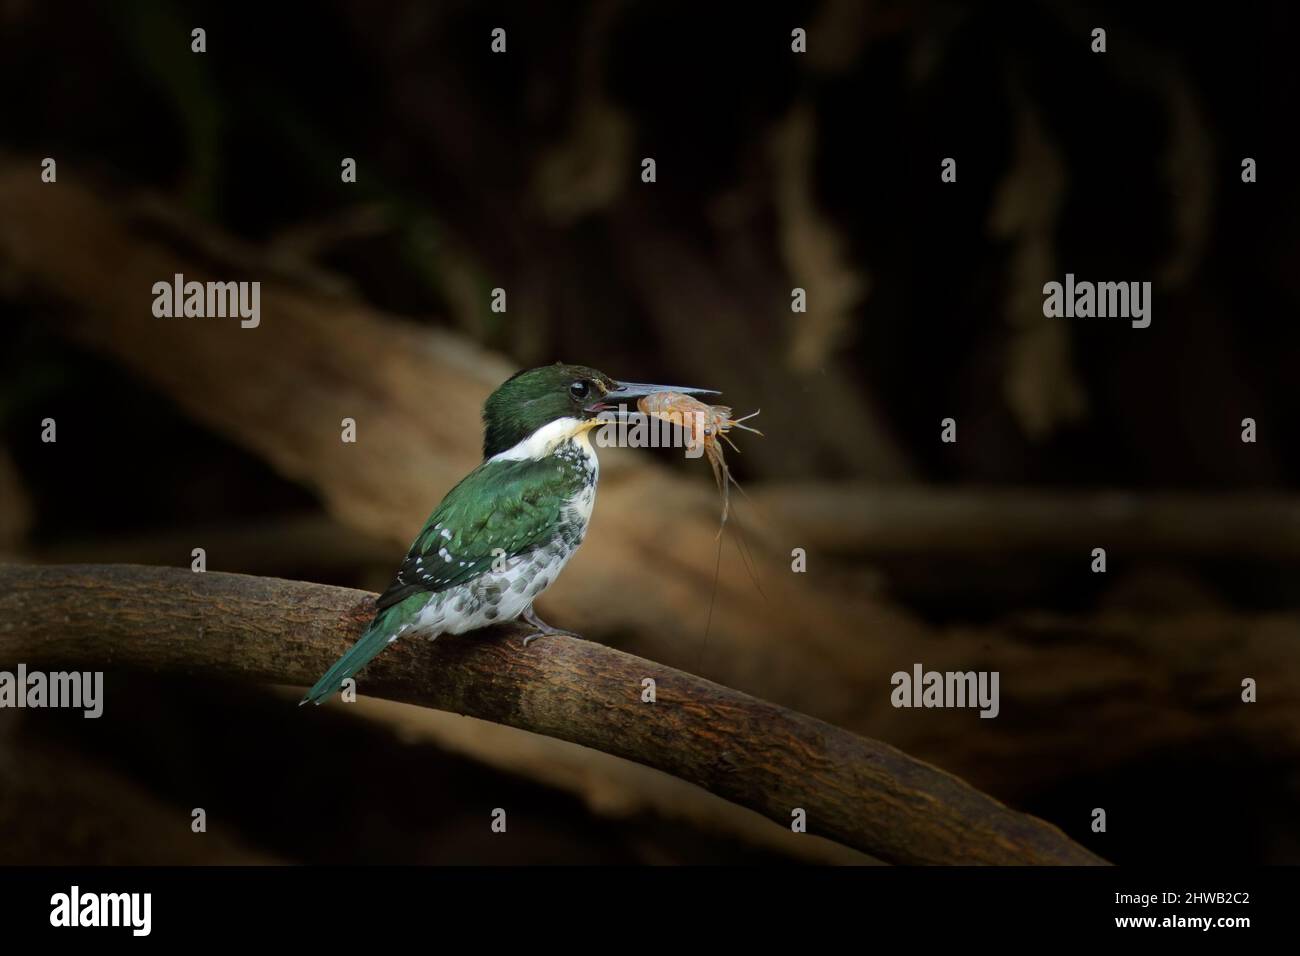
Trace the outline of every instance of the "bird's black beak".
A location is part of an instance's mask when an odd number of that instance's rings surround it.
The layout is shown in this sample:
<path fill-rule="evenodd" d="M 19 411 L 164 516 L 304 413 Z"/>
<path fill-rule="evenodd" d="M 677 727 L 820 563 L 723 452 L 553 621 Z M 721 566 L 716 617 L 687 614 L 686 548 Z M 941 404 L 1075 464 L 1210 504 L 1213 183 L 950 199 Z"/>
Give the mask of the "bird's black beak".
<path fill-rule="evenodd" d="M 596 413 L 616 409 L 620 406 L 633 404 L 641 398 L 660 392 L 673 392 L 697 397 L 710 396 L 721 394 L 716 390 L 654 384 L 615 382 L 615 386 L 586 406 L 585 410 L 590 413 Z"/>

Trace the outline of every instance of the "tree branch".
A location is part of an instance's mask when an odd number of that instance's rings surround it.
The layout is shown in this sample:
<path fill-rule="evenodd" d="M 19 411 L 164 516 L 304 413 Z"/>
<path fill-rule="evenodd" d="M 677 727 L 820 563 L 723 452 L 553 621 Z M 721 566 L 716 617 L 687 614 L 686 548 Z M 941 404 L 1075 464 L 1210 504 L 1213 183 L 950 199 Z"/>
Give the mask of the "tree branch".
<path fill-rule="evenodd" d="M 453 711 L 582 744 L 663 770 L 787 825 L 794 807 L 806 809 L 809 830 L 893 863 L 1094 864 L 1104 862 L 1047 823 L 1011 810 L 953 777 L 881 743 L 682 672 L 584 640 L 552 636 L 523 649 L 511 624 L 480 634 L 396 643 L 364 671 L 358 686 L 366 694 Z M 373 614 L 373 596 L 361 591 L 284 580 L 124 565 L 0 568 L 0 660 L 44 668 L 104 669 L 121 666 L 247 681 L 309 685 L 356 636 Z M 644 678 L 656 680 L 657 702 L 641 702 Z M 285 718 L 312 719 L 307 709 Z"/>

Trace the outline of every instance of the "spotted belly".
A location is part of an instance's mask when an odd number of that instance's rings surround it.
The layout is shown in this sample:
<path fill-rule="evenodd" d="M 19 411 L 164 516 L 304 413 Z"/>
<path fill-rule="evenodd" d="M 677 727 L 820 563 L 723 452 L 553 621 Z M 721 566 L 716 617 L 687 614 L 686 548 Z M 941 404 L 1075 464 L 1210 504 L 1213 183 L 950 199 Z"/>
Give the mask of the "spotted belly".
<path fill-rule="evenodd" d="M 395 636 L 418 636 L 432 639 L 444 633 L 459 634 L 499 622 L 512 620 L 520 616 L 528 606 L 552 584 L 576 551 L 585 535 L 586 521 L 568 523 L 547 545 L 506 559 L 500 572 L 489 570 L 472 581 L 431 595 L 410 624 Z"/>

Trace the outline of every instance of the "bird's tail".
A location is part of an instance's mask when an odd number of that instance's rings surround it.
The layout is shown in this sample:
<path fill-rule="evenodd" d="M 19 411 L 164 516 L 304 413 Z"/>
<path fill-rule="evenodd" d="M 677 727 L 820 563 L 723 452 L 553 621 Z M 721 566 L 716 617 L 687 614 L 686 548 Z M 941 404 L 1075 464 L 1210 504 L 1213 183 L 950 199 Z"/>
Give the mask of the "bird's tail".
<path fill-rule="evenodd" d="M 309 702 L 319 704 L 339 690 L 345 680 L 353 676 L 385 648 L 402 624 L 401 604 L 387 609 L 378 615 L 366 631 L 342 657 L 332 665 L 307 693 L 301 704 Z"/>

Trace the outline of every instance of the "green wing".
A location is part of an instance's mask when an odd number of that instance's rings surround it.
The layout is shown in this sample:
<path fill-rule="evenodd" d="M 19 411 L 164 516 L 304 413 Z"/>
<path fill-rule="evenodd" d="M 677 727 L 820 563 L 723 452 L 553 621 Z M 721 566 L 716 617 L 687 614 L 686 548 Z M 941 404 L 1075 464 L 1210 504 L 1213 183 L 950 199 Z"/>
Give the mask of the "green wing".
<path fill-rule="evenodd" d="M 581 489 L 582 478 L 568 465 L 553 456 L 539 460 L 483 462 L 447 494 L 417 537 L 395 579 L 376 604 L 381 611 L 421 591 L 434 593 L 468 582 L 492 567 L 497 548 L 512 557 L 549 542 L 562 521 L 562 510 L 571 496 Z"/>

